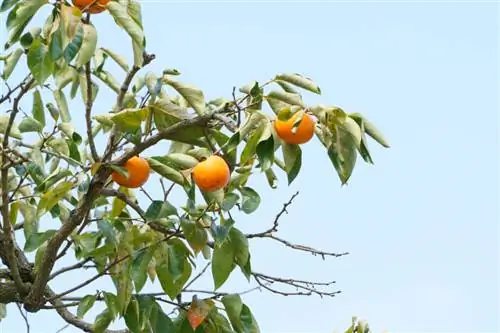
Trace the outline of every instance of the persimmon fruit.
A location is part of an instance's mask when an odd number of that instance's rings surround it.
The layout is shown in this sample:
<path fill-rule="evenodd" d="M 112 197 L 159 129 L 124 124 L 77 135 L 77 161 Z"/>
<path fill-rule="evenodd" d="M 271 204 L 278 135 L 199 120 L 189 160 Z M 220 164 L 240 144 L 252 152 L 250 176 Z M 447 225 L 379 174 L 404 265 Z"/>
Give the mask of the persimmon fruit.
<path fill-rule="evenodd" d="M 112 174 L 112 179 L 121 186 L 128 188 L 137 188 L 145 184 L 149 177 L 150 173 L 150 167 L 148 162 L 143 158 L 135 156 L 126 161 L 123 167 L 128 171 L 128 177 L 118 172 L 114 171 Z"/>
<path fill-rule="evenodd" d="M 107 9 L 106 8 L 106 4 L 110 2 L 112 0 L 72 0 L 74 6 L 78 7 L 80 10 L 91 13 L 92 14 L 97 14 L 102 12 Z"/>
<path fill-rule="evenodd" d="M 315 123 L 311 116 L 306 113 L 301 112 L 297 112 L 292 115 L 289 119 L 282 119 L 278 116 L 274 122 L 274 127 L 277 134 L 283 141 L 289 144 L 303 144 L 311 140 L 314 134 L 315 127 Z M 293 126 L 297 119 L 302 113 L 303 115 L 302 119 L 300 123 L 296 128 L 295 133 L 293 130 Z"/>
<path fill-rule="evenodd" d="M 208 192 L 212 192 L 220 189 L 225 187 L 228 183 L 230 179 L 230 170 L 228 165 L 225 160 L 221 157 L 216 155 L 212 155 L 203 161 L 200 161 L 192 170 L 192 178 L 196 185 L 203 191 Z"/>

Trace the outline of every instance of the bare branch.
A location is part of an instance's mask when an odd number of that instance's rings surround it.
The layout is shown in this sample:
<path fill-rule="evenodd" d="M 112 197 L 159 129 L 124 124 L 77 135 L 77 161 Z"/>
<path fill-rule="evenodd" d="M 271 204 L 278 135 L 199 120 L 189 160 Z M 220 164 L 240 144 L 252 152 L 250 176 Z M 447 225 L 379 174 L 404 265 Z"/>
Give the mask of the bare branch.
<path fill-rule="evenodd" d="M 315 294 L 321 297 L 326 296 L 333 297 L 342 292 L 340 291 L 334 291 L 332 292 L 315 289 L 318 287 L 327 287 L 335 284 L 335 281 L 327 282 L 319 282 L 300 280 L 288 278 L 275 277 L 256 272 L 252 272 L 252 274 L 259 285 L 263 288 L 273 293 L 278 294 L 284 296 L 309 296 Z M 276 283 L 287 286 L 292 287 L 297 291 L 294 292 L 289 292 L 278 290 L 271 286 Z"/>
<path fill-rule="evenodd" d="M 26 332 L 29 333 L 30 333 L 30 327 L 29 322 L 27 317 L 28 313 L 23 312 L 22 306 L 18 304 L 20 303 L 16 303 L 16 305 L 22 317 L 25 322 L 26 328 Z"/>
<path fill-rule="evenodd" d="M 252 234 L 248 234 L 247 237 L 248 239 L 259 237 L 266 237 L 266 235 L 271 234 L 277 231 L 278 230 L 279 220 L 284 213 L 288 213 L 287 211 L 287 207 L 291 205 L 293 201 L 299 194 L 298 190 L 289 200 L 288 202 L 284 203 L 282 208 L 276 216 L 273 222 L 273 226 L 267 230 L 263 232 Z"/>
<path fill-rule="evenodd" d="M 85 66 L 85 72 L 87 89 L 86 96 L 87 100 L 86 101 L 86 112 L 85 114 L 86 118 L 86 122 L 88 142 L 90 149 L 91 155 L 94 161 L 95 162 L 99 162 L 100 159 L 95 145 L 94 137 L 92 133 L 92 117 L 91 119 L 93 103 L 92 88 L 91 69 L 90 64 L 90 60 Z"/>
<path fill-rule="evenodd" d="M 270 234 L 265 235 L 261 237 L 263 238 L 269 238 L 279 242 L 292 249 L 311 253 L 313 255 L 320 255 L 324 260 L 326 256 L 337 257 L 347 256 L 350 253 L 348 252 L 339 253 L 327 252 L 320 250 L 307 246 L 298 244 L 294 244 L 286 240 Z"/>

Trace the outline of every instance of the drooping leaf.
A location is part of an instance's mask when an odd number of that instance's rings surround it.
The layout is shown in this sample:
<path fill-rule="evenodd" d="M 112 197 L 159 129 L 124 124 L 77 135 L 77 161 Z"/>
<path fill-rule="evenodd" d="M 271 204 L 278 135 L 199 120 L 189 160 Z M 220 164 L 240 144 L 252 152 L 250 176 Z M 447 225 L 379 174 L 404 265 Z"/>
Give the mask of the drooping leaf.
<path fill-rule="evenodd" d="M 44 128 L 45 124 L 45 116 L 43 103 L 40 91 L 38 89 L 34 91 L 33 96 L 33 101 L 32 112 L 33 118 L 39 122 Z"/>
<path fill-rule="evenodd" d="M 94 304 L 96 300 L 96 296 L 94 295 L 85 295 L 79 303 L 77 309 L 77 317 L 81 319 L 83 319 L 84 315 L 91 309 Z"/>
<path fill-rule="evenodd" d="M 233 248 L 235 259 L 235 263 L 241 267 L 244 267 L 247 263 L 249 259 L 249 245 L 248 240 L 244 234 L 237 228 L 233 227 L 229 232 L 229 240 Z"/>
<path fill-rule="evenodd" d="M 29 252 L 31 252 L 35 250 L 52 237 L 57 231 L 58 230 L 47 230 L 47 231 L 39 233 L 37 232 L 30 234 L 26 242 L 24 247 L 24 251 Z"/>
<path fill-rule="evenodd" d="M 63 56 L 65 60 L 68 64 L 72 61 L 80 50 L 82 46 L 83 43 L 84 33 L 83 23 L 79 23 L 76 27 L 75 33 L 71 40 L 69 42 L 65 47 L 63 51 Z"/>
<path fill-rule="evenodd" d="M 64 122 L 69 122 L 71 121 L 71 117 L 68 106 L 67 101 L 67 100 L 63 91 L 61 90 L 54 90 L 53 94 L 60 114 L 61 120 Z"/>
<path fill-rule="evenodd" d="M 216 290 L 220 288 L 226 281 L 229 277 L 234 267 L 234 259 L 235 261 L 234 250 L 232 244 L 228 241 L 227 241 L 218 246 L 215 247 L 213 252 L 211 269 L 214 282 L 214 289 Z"/>
<path fill-rule="evenodd" d="M 154 305 L 156 315 L 150 317 L 150 321 L 152 329 L 153 329 L 153 333 L 172 333 L 176 332 L 176 331 L 175 327 L 170 318 L 166 315 L 158 304 Z"/>
<path fill-rule="evenodd" d="M 328 149 L 328 155 L 337 172 L 342 184 L 343 185 L 347 183 L 354 169 L 356 161 L 357 153 L 357 149 L 351 138 L 350 139 L 349 134 L 342 130 L 342 128 L 338 128 L 338 141 L 334 142 Z"/>
<path fill-rule="evenodd" d="M 21 48 L 17 48 L 10 54 L 8 56 L 3 66 L 2 79 L 6 81 L 9 78 L 17 64 L 20 58 L 24 53 L 24 50 Z"/>
<path fill-rule="evenodd" d="M 141 27 L 129 14 L 127 8 L 118 2 L 110 1 L 106 6 L 109 12 L 116 22 L 127 32 L 134 42 L 140 45 L 144 45 L 145 41 L 144 33 Z"/>
<path fill-rule="evenodd" d="M 4 12 L 8 10 L 12 7 L 21 0 L 3 0 L 0 6 L 0 12 Z"/>
<path fill-rule="evenodd" d="M 36 81 L 39 85 L 43 85 L 44 83 L 52 73 L 54 68 L 54 63 L 52 60 L 48 51 L 48 47 L 42 43 L 40 39 L 36 39 L 32 44 L 29 49 L 27 57 L 27 61 L 28 67 Z"/>
<path fill-rule="evenodd" d="M 134 282 L 136 292 L 140 292 L 145 284 L 147 277 L 147 269 L 153 257 L 154 249 L 149 248 L 141 251 L 136 255 L 133 256 L 132 269 L 132 278 Z"/>
<path fill-rule="evenodd" d="M 64 123 L 59 123 L 57 126 L 60 131 L 69 139 L 70 139 L 76 143 L 76 144 L 80 144 L 82 141 L 82 137 L 76 132 L 75 131 L 74 126 L 72 123 L 68 122 L 62 122 Z"/>
<path fill-rule="evenodd" d="M 282 149 L 285 166 L 286 174 L 287 172 L 288 185 L 290 185 L 295 179 L 299 173 L 301 168 L 301 164 L 302 154 L 300 146 L 291 144 L 283 143 L 282 145 Z"/>
<path fill-rule="evenodd" d="M 90 61 L 93 56 L 96 49 L 98 39 L 97 35 L 97 31 L 93 25 L 89 23 L 90 24 L 83 24 L 83 32 L 81 48 L 79 50 L 75 63 L 75 65 L 79 67 L 85 64 Z"/>
<path fill-rule="evenodd" d="M 109 310 L 110 309 L 104 309 L 101 313 L 97 315 L 94 322 L 92 326 L 92 332 L 97 333 L 102 333 L 108 328 L 111 323 L 112 319 L 113 319 Z"/>
<path fill-rule="evenodd" d="M 302 75 L 295 73 L 283 73 L 276 76 L 277 81 L 278 80 L 284 81 L 286 82 L 302 88 L 317 94 L 321 94 L 321 90 L 319 86 L 315 84 L 312 80 Z"/>
<path fill-rule="evenodd" d="M 221 205 L 221 209 L 228 211 L 232 209 L 238 202 L 240 199 L 239 195 L 235 193 L 229 192 L 225 194 L 225 195 Z"/>

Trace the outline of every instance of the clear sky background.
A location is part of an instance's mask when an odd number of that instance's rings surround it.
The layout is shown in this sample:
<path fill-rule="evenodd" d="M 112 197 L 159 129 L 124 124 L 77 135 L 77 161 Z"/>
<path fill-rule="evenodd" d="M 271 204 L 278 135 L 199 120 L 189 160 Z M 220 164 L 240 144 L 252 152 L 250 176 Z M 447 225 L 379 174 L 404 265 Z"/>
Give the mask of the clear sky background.
<path fill-rule="evenodd" d="M 270 241 L 251 241 L 254 270 L 272 275 L 319 280 L 335 280 L 342 294 L 332 299 L 313 297 L 286 298 L 261 292 L 246 295 L 244 300 L 253 310 L 263 333 L 310 332 L 329 332 L 346 329 L 353 314 L 367 319 L 375 332 L 492 332 L 498 331 L 498 122 L 498 3 L 479 1 L 465 3 L 436 1 L 390 2 L 235 2 L 194 2 L 142 1 L 149 52 L 157 54 L 157 59 L 149 68 L 159 71 L 167 67 L 178 68 L 183 74 L 179 79 L 202 87 L 208 99 L 224 96 L 229 98 L 233 85 L 240 86 L 254 80 L 264 81 L 281 72 L 299 72 L 312 78 L 322 87 L 323 95 L 318 97 L 306 93 L 306 102 L 338 105 L 350 112 L 361 112 L 381 129 L 393 146 L 387 151 L 370 141 L 375 166 L 359 163 L 348 186 L 342 188 L 328 157 L 317 139 L 304 147 L 302 172 L 290 188 L 282 174 L 278 190 L 268 189 L 264 176 L 257 176 L 251 183 L 264 197 L 261 208 L 253 216 L 238 216 L 237 226 L 245 231 L 258 231 L 268 226 L 285 201 L 298 189 L 301 193 L 281 223 L 279 234 L 291 241 L 337 252 L 351 251 L 348 257 L 327 260 L 292 251 Z M 95 18 L 99 33 L 99 43 L 132 59 L 129 39 L 105 13 Z M 29 316 L 33 333 L 52 333 L 65 324 L 54 314 L 45 312 Z M 24 323 L 15 307 L 10 305 L 8 318 L 0 324 L 0 333 L 22 332 Z M 237 269 L 224 290 L 243 290 L 249 287 Z M 102 88 L 96 110 L 105 113 L 114 96 Z M 83 107 L 78 97 L 71 103 L 74 120 L 83 125 Z M 58 291 L 84 279 L 81 273 L 52 285 Z M 105 287 L 112 288 L 109 283 L 95 283 L 81 294 Z M 197 286 L 212 288 L 209 276 Z M 180 205 L 185 199 L 178 192 L 172 200 Z M 13 75 L 12 82 L 23 74 L 20 69 Z M 147 285 L 147 291 L 159 290 L 159 286 Z M 150 186 L 154 193 L 159 193 L 157 183 Z M 160 145 L 154 150 L 161 153 L 167 146 Z M 114 67 L 113 72 L 122 79 L 122 73 Z M 97 310 L 85 318 L 91 321 Z"/>

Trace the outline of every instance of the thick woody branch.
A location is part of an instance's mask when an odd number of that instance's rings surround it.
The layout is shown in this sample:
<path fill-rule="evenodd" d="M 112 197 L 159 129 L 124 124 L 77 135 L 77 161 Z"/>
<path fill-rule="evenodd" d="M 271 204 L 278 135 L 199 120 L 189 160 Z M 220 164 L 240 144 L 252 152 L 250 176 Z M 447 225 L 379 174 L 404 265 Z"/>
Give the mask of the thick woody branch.
<path fill-rule="evenodd" d="M 0 303 L 4 304 L 15 303 L 20 303 L 22 302 L 22 298 L 18 291 L 17 287 L 15 283 L 8 281 L 10 282 L 0 282 Z M 27 289 L 31 286 L 28 284 L 23 284 L 24 289 Z"/>
<path fill-rule="evenodd" d="M 27 291 L 21 278 L 18 266 L 16 260 L 13 231 L 10 221 L 9 214 L 8 169 L 7 165 L 8 157 L 9 139 L 16 115 L 19 111 L 19 104 L 21 100 L 28 91 L 34 80 L 34 78 L 23 84 L 19 93 L 14 100 L 12 110 L 4 133 L 2 145 L 2 168 L 0 174 L 2 195 L 1 193 L 2 204 L 1 211 L 3 236 L 0 240 L 0 255 L 6 262 L 10 270 L 11 274 L 16 286 L 23 297 Z"/>

